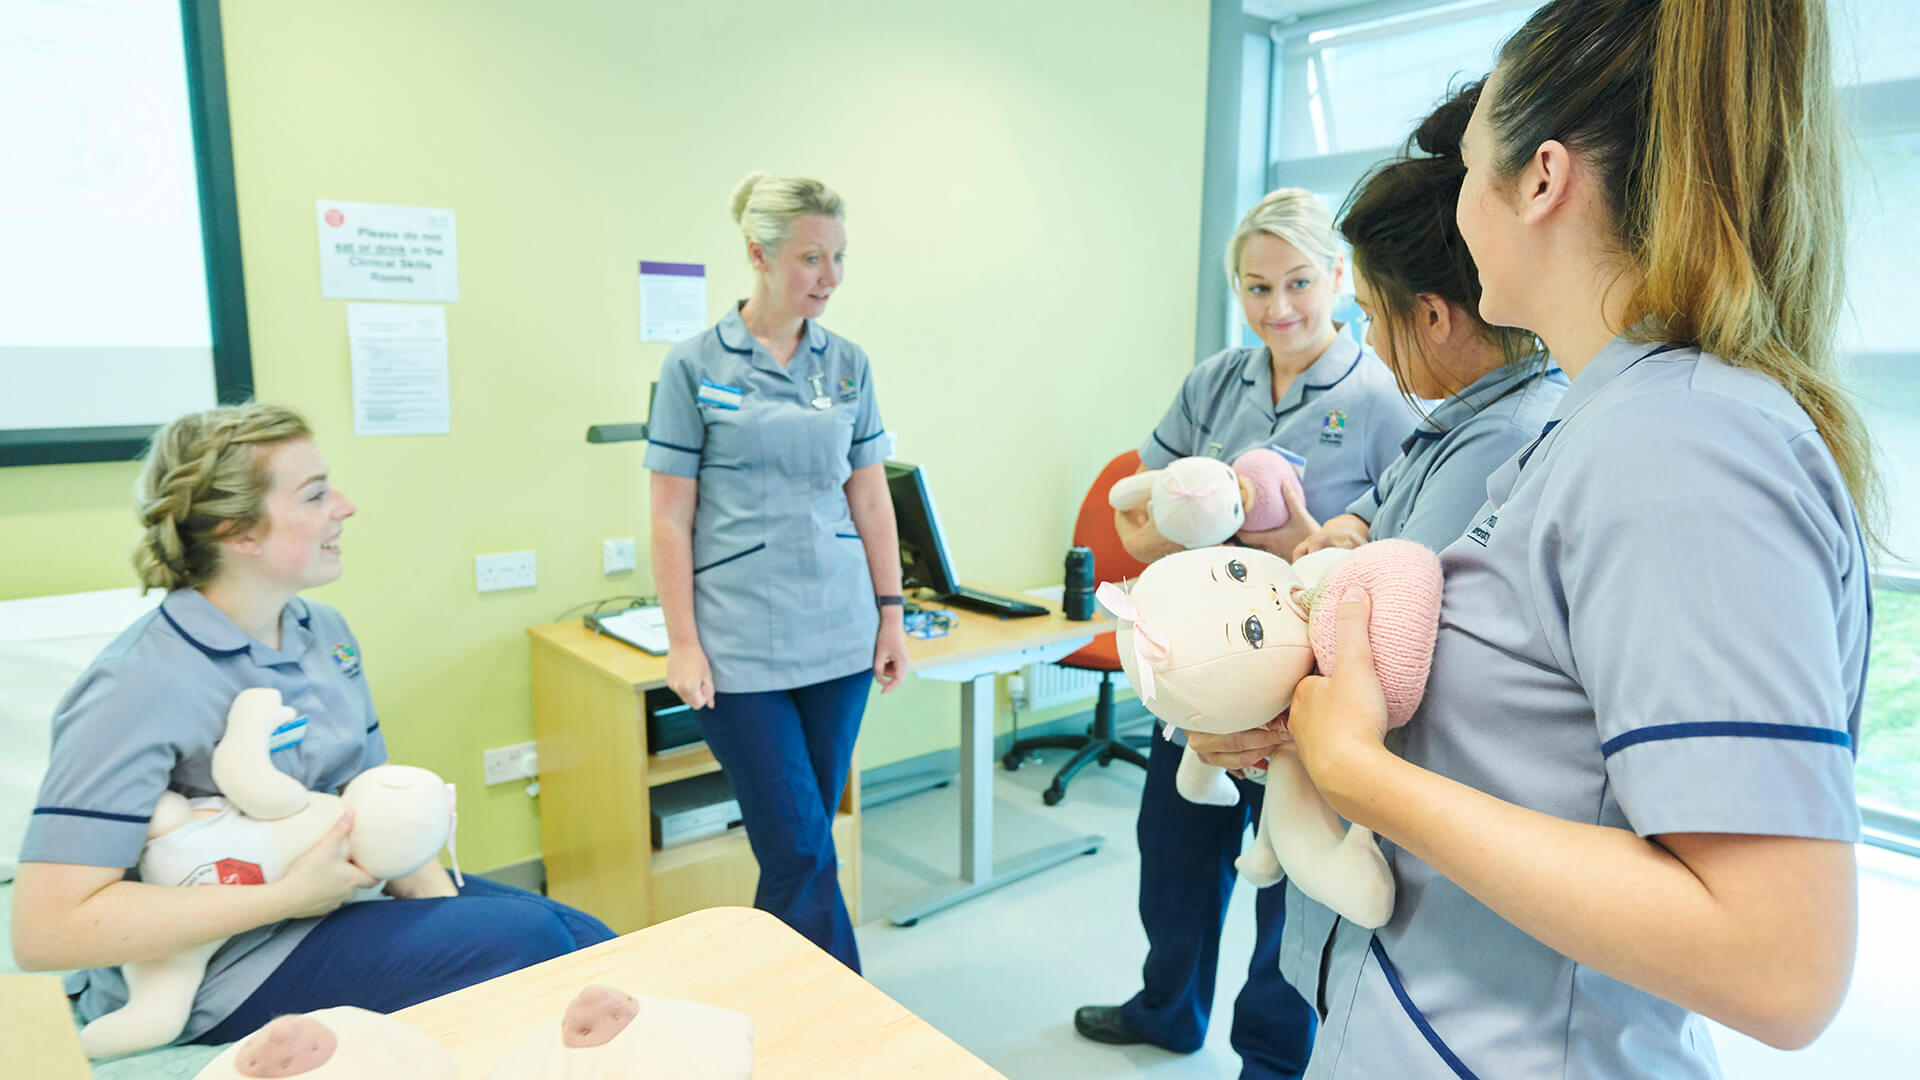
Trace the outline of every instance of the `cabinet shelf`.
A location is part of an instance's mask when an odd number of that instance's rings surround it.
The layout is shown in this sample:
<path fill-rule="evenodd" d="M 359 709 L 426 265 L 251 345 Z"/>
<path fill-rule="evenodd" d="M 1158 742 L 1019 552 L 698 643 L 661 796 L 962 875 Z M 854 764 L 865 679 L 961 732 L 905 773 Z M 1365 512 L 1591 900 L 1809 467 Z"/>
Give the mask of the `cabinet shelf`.
<path fill-rule="evenodd" d="M 677 748 L 665 754 L 649 754 L 647 760 L 647 783 L 649 787 L 656 787 L 676 781 L 720 771 L 720 766 L 704 742 L 684 748 Z"/>

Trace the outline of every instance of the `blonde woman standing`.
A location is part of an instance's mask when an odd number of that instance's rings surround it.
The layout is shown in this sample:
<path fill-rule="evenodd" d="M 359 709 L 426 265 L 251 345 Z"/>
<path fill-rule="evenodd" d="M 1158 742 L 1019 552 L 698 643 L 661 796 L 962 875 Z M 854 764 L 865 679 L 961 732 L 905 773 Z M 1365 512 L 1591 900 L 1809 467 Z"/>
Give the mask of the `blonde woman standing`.
<path fill-rule="evenodd" d="M 652 562 L 669 635 L 669 685 L 693 710 L 738 802 L 760 872 L 755 901 L 857 972 L 858 956 L 848 912 L 839 888 L 832 828 L 872 680 L 889 692 L 904 678 L 907 662 L 896 525 L 882 463 L 890 450 L 865 352 L 817 322 L 844 277 L 845 235 L 842 198 L 816 180 L 753 173 L 738 184 L 731 203 L 755 275 L 752 293 L 713 328 L 675 347 L 666 358 L 651 416 L 645 466 L 651 470 Z"/>
<path fill-rule="evenodd" d="M 168 590 L 162 602 L 107 647 L 62 699 L 53 718 L 50 760 L 22 850 L 12 909 L 13 953 L 28 970 L 79 969 L 66 983 L 88 1021 L 125 1004 L 128 986 L 119 965 L 168 956 L 221 938 L 177 1042 L 222 1043 L 244 1037 L 277 1015 L 348 1004 L 385 1013 L 613 937 L 600 921 L 543 897 L 469 876 L 460 890 L 436 861 L 384 888 L 398 903 L 346 903 L 353 891 L 375 883 L 345 856 L 346 817 L 272 883 L 181 886 L 130 879 L 162 792 L 216 796 L 211 755 L 241 690 L 270 686 L 302 719 L 295 741 L 273 752 L 274 765 L 313 790 L 336 792 L 355 775 L 388 759 L 357 639 L 338 610 L 298 594 L 341 577 L 343 525 L 357 508 L 335 484 L 303 418 L 283 407 L 254 403 L 181 417 L 156 434 L 139 481 L 138 506 L 143 533 L 133 558 L 142 585 Z"/>
<path fill-rule="evenodd" d="M 1286 559 L 1317 527 L 1371 490 L 1398 456 L 1416 418 L 1403 402 L 1391 371 L 1332 316 L 1346 268 L 1329 209 L 1310 193 L 1290 187 L 1269 193 L 1240 223 L 1225 254 L 1225 270 L 1260 346 L 1227 349 L 1195 366 L 1140 452 L 1143 469 L 1162 467 L 1179 456 L 1208 456 L 1230 460 L 1248 449 L 1272 445 L 1301 465 L 1305 499 L 1287 526 L 1246 540 Z M 1141 990 L 1122 1006 L 1083 1006 L 1075 1015 L 1075 1028 L 1088 1039 L 1115 1044 L 1146 1042 L 1189 1053 L 1203 1044 L 1210 1016 L 1221 928 L 1247 826 L 1258 815 L 1264 788 L 1242 780 L 1240 805 L 1226 807 L 1194 805 L 1177 795 L 1173 782 L 1184 741 L 1153 738 L 1136 832 L 1142 857 L 1139 914 L 1149 942 Z M 1278 960 L 1285 911 L 1283 890 L 1269 887 L 1256 895 L 1256 947 L 1234 1013 L 1232 1044 L 1242 1058 L 1242 1080 L 1272 1080 L 1299 1075 L 1312 1041 L 1313 1015 L 1308 1003 L 1280 976 Z M 1159 535 L 1144 511 L 1118 514 L 1116 525 L 1128 551 L 1146 563 L 1179 549 Z"/>

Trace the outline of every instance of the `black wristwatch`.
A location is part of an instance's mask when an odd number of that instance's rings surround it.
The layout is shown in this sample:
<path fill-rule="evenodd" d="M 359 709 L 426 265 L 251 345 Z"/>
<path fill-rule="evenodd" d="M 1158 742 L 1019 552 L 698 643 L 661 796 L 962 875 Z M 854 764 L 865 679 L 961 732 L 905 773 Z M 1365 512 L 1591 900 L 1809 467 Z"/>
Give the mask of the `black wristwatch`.
<path fill-rule="evenodd" d="M 876 595 L 875 599 L 878 607 L 897 606 L 904 607 L 904 596 L 896 594 L 891 595 Z"/>

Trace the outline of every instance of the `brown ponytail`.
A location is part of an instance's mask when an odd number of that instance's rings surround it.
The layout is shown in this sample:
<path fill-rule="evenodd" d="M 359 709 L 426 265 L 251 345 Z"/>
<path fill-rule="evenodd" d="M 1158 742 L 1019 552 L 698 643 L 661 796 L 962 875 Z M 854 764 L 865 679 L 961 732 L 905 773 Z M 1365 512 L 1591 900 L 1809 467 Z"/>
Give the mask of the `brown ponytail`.
<path fill-rule="evenodd" d="M 143 532 L 132 553 L 133 564 L 143 588 L 188 589 L 208 582 L 218 567 L 220 538 L 254 528 L 263 519 L 265 498 L 270 487 L 263 450 L 270 445 L 308 436 L 311 430 L 298 414 L 279 405 L 255 404 L 223 407 L 184 416 L 166 425 L 153 438 L 136 485 L 136 505 Z"/>
<path fill-rule="evenodd" d="M 1825 0 L 1554 0 L 1539 10 L 1503 48 L 1491 118 L 1498 173 L 1513 175 L 1543 141 L 1558 140 L 1585 157 L 1599 171 L 1625 250 L 1642 278 L 1627 313 L 1638 334 L 1684 342 L 1778 380 L 1806 410 L 1838 463 L 1869 536 L 1879 536 L 1881 493 L 1868 435 L 1837 374 L 1836 330 L 1844 296 L 1844 189 L 1840 150 L 1844 132 L 1833 87 Z"/>

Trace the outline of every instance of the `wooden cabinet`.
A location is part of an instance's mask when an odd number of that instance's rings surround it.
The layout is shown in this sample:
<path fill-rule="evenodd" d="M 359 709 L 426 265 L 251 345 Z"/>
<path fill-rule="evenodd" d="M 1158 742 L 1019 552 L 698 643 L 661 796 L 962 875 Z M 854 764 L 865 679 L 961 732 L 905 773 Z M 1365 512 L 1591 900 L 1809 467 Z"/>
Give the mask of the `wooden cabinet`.
<path fill-rule="evenodd" d="M 663 784 L 720 770 L 704 743 L 652 755 L 646 744 L 644 692 L 666 685 L 666 661 L 593 633 L 577 620 L 530 629 L 532 692 L 539 761 L 541 832 L 549 895 L 595 915 L 623 934 L 702 908 L 751 905 L 759 871 L 743 829 L 658 852 L 651 848 L 650 792 Z M 859 922 L 860 872 L 859 780 L 856 760 L 833 827 L 843 895 L 855 923 Z"/>

